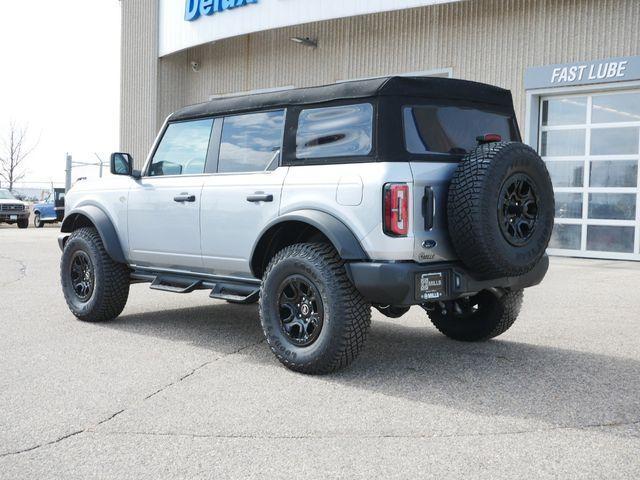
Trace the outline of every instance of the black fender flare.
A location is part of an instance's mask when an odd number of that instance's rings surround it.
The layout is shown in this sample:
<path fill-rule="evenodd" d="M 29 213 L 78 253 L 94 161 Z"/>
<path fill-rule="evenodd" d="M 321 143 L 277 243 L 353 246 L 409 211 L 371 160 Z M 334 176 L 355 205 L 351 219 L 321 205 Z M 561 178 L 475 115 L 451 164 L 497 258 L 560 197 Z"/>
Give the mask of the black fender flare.
<path fill-rule="evenodd" d="M 114 261 L 121 263 L 127 263 L 126 259 L 123 252 L 122 246 L 114 226 L 107 214 L 97 206 L 91 205 L 86 205 L 75 208 L 66 214 L 61 227 L 62 234 L 74 232 L 78 219 L 84 217 L 95 226 L 101 238 L 107 253 Z M 61 249 L 64 245 L 64 238 L 60 242 Z"/>
<path fill-rule="evenodd" d="M 307 224 L 315 228 L 327 237 L 343 260 L 353 261 L 356 260 L 368 260 L 368 256 L 362 247 L 359 241 L 352 231 L 340 220 L 334 216 L 323 211 L 308 209 L 289 212 L 274 219 L 265 226 L 258 236 L 251 251 L 250 262 L 251 267 L 254 274 L 256 273 L 254 268 L 256 255 L 260 250 L 266 246 L 265 240 L 270 232 L 279 226 L 288 222 L 298 222 Z"/>

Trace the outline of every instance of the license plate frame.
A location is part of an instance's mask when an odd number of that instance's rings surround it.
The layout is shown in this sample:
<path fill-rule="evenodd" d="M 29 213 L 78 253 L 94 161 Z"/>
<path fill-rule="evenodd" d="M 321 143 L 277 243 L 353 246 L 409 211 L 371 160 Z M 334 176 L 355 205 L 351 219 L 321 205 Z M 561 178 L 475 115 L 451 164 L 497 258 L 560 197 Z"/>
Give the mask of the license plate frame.
<path fill-rule="evenodd" d="M 419 298 L 424 301 L 438 301 L 447 295 L 447 271 L 442 271 L 440 272 L 432 272 L 419 274 L 417 277 L 417 293 Z"/>

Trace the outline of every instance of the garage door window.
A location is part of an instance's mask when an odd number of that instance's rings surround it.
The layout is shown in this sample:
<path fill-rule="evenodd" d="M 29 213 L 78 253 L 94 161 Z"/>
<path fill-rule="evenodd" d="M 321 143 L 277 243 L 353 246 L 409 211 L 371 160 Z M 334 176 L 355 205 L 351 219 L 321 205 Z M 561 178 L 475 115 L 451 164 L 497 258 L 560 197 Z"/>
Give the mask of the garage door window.
<path fill-rule="evenodd" d="M 541 98 L 538 148 L 546 163 L 553 182 L 556 198 L 556 223 L 550 245 L 551 253 L 578 255 L 582 252 L 593 257 L 640 259 L 639 165 L 640 155 L 640 91 L 625 91 L 612 93 L 599 93 L 545 97 Z"/>

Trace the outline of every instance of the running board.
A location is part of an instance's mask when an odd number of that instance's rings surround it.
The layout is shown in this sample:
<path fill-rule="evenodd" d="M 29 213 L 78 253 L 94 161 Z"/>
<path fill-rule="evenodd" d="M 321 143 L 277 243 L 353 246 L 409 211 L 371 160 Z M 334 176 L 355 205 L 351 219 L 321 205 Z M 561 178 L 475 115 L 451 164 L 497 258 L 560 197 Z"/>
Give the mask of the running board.
<path fill-rule="evenodd" d="M 218 283 L 213 289 L 209 296 L 215 299 L 225 300 L 232 303 L 245 304 L 253 303 L 258 300 L 260 289 L 250 285 L 238 285 Z"/>
<path fill-rule="evenodd" d="M 192 292 L 196 290 L 211 290 L 210 298 L 224 300 L 232 303 L 247 304 L 253 303 L 258 300 L 260 289 L 259 280 L 247 279 L 246 283 L 235 278 L 228 280 L 221 278 L 210 278 L 193 275 L 172 274 L 159 272 L 135 270 L 131 275 L 131 283 L 150 283 L 150 289 L 183 294 Z"/>
<path fill-rule="evenodd" d="M 192 292 L 202 286 L 202 280 L 196 279 L 191 279 L 184 277 L 172 275 L 157 275 L 150 286 L 151 289 L 183 294 Z"/>

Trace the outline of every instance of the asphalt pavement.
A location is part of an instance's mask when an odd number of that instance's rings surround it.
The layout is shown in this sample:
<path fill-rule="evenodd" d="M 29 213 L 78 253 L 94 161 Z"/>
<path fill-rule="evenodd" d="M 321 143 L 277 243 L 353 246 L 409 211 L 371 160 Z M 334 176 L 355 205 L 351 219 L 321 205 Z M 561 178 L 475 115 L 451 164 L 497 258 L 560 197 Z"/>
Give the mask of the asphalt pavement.
<path fill-rule="evenodd" d="M 255 306 L 237 306 L 210 300 L 206 292 L 178 295 L 149 290 L 148 285 L 133 285 L 125 312 L 114 322 L 102 324 L 79 323 L 68 311 L 59 286 L 57 228 L 20 230 L 2 225 L 0 237 L 0 479 L 327 478 L 480 478 L 484 479 L 549 478 L 637 479 L 640 475 L 640 263 L 554 258 L 544 284 L 527 290 L 521 317 L 505 335 L 486 343 L 468 344 L 451 341 L 438 333 L 418 307 L 400 319 L 390 320 L 375 312 L 366 350 L 350 368 L 337 374 L 315 377 L 292 373 L 281 366 L 264 343 Z"/>

